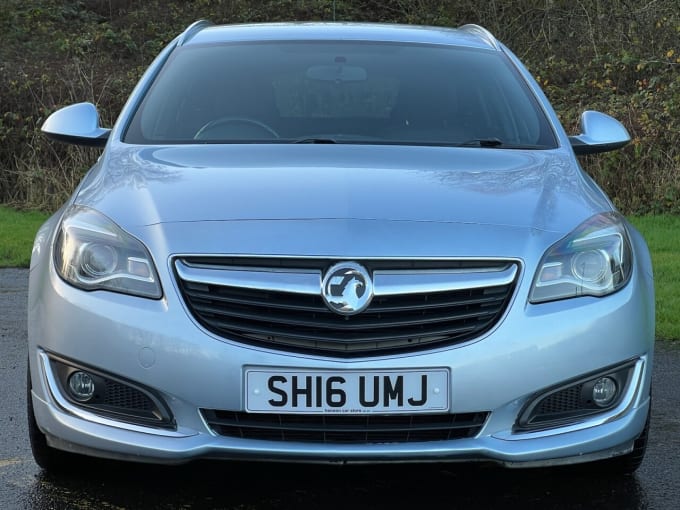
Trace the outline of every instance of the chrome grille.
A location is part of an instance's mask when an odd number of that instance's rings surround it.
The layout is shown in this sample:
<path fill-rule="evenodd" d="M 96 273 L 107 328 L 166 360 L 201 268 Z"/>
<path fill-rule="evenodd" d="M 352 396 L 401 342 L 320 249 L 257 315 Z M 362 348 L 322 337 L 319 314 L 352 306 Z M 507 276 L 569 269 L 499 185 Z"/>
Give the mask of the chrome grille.
<path fill-rule="evenodd" d="M 190 311 L 199 323 L 215 334 L 237 341 L 289 350 L 348 356 L 380 354 L 462 342 L 476 337 L 491 328 L 501 317 L 511 297 L 518 271 L 515 263 L 504 261 L 359 261 L 373 276 L 375 295 L 368 309 L 356 315 L 343 316 L 330 311 L 320 295 L 322 274 L 336 260 L 280 259 L 274 265 L 270 259 L 235 259 L 183 258 L 174 262 L 181 293 Z"/>
<path fill-rule="evenodd" d="M 294 441 L 320 443 L 345 443 L 363 444 L 370 443 L 438 441 L 474 437 L 479 433 L 488 416 L 489 412 L 423 415 L 342 415 L 249 414 L 249 413 L 202 409 L 202 414 L 208 424 L 214 432 L 220 435 L 239 438 L 289 442 Z"/>

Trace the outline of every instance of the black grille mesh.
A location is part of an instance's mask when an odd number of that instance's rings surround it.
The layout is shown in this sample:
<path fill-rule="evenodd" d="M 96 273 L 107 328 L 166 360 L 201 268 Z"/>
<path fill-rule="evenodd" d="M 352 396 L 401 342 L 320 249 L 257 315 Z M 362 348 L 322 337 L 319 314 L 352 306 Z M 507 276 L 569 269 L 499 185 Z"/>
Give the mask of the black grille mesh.
<path fill-rule="evenodd" d="M 546 398 L 539 404 L 534 412 L 537 415 L 548 415 L 569 412 L 581 409 L 585 406 L 581 396 L 583 384 L 580 384 L 552 394 Z"/>
<path fill-rule="evenodd" d="M 215 433 L 223 436 L 274 441 L 326 443 L 353 443 L 420 442 L 448 440 L 473 437 L 479 433 L 488 416 L 487 412 L 451 414 L 417 415 L 342 415 L 253 414 L 249 413 L 205 409 L 201 411 L 206 421 Z"/>
<path fill-rule="evenodd" d="M 154 409 L 153 402 L 142 392 L 131 387 L 107 379 L 104 397 L 101 404 L 117 408 L 133 410 L 139 410 L 150 411 Z"/>

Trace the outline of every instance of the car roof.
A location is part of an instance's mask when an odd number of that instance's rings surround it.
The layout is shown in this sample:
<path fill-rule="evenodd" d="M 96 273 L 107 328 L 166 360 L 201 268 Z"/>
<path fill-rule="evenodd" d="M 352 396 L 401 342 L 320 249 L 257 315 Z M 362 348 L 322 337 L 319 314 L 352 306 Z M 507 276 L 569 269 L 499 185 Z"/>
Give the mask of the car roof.
<path fill-rule="evenodd" d="M 322 41 L 326 40 L 331 41 L 344 40 L 438 44 L 495 50 L 500 50 L 500 44 L 490 32 L 478 25 L 470 24 L 456 28 L 384 23 L 334 22 L 289 22 L 219 25 L 214 25 L 202 19 L 188 27 L 180 37 L 179 44 L 184 46 L 230 42 L 273 41 Z"/>

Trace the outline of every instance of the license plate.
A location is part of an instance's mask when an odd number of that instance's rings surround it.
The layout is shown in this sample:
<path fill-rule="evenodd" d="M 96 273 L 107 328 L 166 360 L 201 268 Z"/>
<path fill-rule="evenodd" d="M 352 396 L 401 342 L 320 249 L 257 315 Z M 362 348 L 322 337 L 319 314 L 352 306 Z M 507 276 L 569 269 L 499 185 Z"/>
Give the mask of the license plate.
<path fill-rule="evenodd" d="M 354 370 L 332 371 L 288 370 L 278 370 L 251 368 L 246 370 L 246 411 L 254 413 L 271 413 L 354 414 L 377 413 L 381 414 L 434 412 L 449 411 L 449 371 L 445 369 L 366 371 Z"/>

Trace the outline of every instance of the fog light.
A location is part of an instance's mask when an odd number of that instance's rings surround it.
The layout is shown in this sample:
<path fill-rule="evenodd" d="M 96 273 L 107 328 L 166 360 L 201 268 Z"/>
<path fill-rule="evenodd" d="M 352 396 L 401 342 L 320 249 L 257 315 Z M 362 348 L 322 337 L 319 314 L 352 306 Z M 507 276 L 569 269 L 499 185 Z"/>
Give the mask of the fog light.
<path fill-rule="evenodd" d="M 92 377 L 87 372 L 79 371 L 75 371 L 69 376 L 68 383 L 71 394 L 73 398 L 81 402 L 89 401 L 93 397 L 95 390 L 95 383 Z"/>
<path fill-rule="evenodd" d="M 593 402 L 600 407 L 606 407 L 614 400 L 617 394 L 617 384 L 612 378 L 604 376 L 596 380 L 592 392 Z"/>

